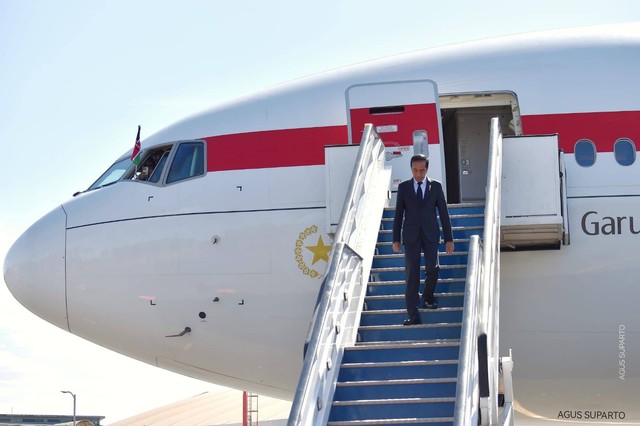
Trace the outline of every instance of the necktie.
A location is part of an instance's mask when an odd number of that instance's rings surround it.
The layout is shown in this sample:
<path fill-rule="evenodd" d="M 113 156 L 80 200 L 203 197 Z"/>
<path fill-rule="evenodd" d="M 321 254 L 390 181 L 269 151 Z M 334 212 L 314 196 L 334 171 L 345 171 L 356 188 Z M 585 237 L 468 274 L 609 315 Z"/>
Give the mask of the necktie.
<path fill-rule="evenodd" d="M 417 193 L 417 197 L 419 201 L 422 201 L 423 199 L 423 193 L 422 188 L 421 186 L 423 182 L 417 182 L 418 186 Z"/>

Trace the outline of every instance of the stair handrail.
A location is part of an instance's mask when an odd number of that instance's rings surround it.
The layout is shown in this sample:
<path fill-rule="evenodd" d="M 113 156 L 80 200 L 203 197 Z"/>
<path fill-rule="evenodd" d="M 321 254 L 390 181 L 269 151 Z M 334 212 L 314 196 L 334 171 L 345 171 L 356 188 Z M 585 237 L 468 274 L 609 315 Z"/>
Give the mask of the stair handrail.
<path fill-rule="evenodd" d="M 477 419 L 483 425 L 499 425 L 498 410 L 498 395 L 500 362 L 499 353 L 499 307 L 500 285 L 500 233 L 502 162 L 502 133 L 498 117 L 491 119 L 490 141 L 483 239 L 481 245 L 473 249 L 482 253 L 470 253 L 468 264 L 467 291 L 474 291 L 478 296 L 465 297 L 458 380 L 454 425 L 478 424 Z M 486 355 L 480 356 L 478 339 L 482 343 L 486 342 Z M 489 384 L 485 390 L 481 383 Z M 481 265 L 471 263 L 479 261 Z M 477 423 L 471 423 L 473 417 Z M 479 399 L 479 406 L 474 406 Z"/>
<path fill-rule="evenodd" d="M 566 245 L 570 245 L 570 236 L 568 207 L 567 188 L 567 175 L 564 150 L 559 150 L 559 162 L 561 186 L 560 185 L 561 197 L 561 212 L 563 220 L 563 229 L 562 244 Z"/>
<path fill-rule="evenodd" d="M 313 316 L 302 370 L 287 424 L 291 426 L 323 425 L 327 422 L 336 382 L 345 347 L 353 345 L 357 335 L 357 326 L 362 310 L 367 283 L 380 222 L 388 192 L 391 173 L 389 168 L 385 166 L 385 146 L 371 124 L 366 124 L 342 211 L 325 277 L 320 289 L 320 296 Z"/>
<path fill-rule="evenodd" d="M 485 285 L 484 294 L 485 301 L 481 302 L 484 332 L 487 336 L 487 359 L 489 370 L 489 382 L 488 413 L 491 424 L 498 424 L 499 353 L 499 307 L 500 285 L 500 231 L 501 209 L 502 155 L 502 135 L 499 118 L 495 117 L 491 119 L 489 167 L 489 175 L 487 179 L 487 195 L 485 209 L 485 217 L 483 243 L 483 269 Z"/>
<path fill-rule="evenodd" d="M 479 236 L 474 235 L 470 237 L 468 253 L 467 274 L 465 285 L 465 289 L 459 361 L 454 419 L 454 425 L 459 426 L 478 425 L 479 408 L 478 361 L 477 353 L 478 347 L 477 342 L 480 326 L 480 309 L 478 308 L 479 288 L 481 284 L 482 270 L 482 242 Z"/>

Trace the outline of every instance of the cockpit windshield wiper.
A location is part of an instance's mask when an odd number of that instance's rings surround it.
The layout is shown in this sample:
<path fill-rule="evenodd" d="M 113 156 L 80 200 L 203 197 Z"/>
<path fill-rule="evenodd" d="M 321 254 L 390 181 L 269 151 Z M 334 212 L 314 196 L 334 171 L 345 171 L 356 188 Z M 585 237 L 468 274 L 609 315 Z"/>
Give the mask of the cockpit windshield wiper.
<path fill-rule="evenodd" d="M 91 191 L 106 187 L 114 184 L 118 182 L 118 180 L 117 180 L 95 187 L 91 187 L 87 189 L 82 191 L 78 191 L 73 194 L 73 198 L 74 197 L 80 194 Z"/>

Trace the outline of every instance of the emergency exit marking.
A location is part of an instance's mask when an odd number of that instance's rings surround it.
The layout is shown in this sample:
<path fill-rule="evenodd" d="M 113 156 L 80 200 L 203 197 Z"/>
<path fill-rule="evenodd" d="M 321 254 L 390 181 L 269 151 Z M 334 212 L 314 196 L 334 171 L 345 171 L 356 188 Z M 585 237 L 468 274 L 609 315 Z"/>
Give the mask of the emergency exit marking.
<path fill-rule="evenodd" d="M 384 133 L 397 132 L 398 130 L 398 126 L 396 125 L 386 125 L 384 126 L 377 126 L 376 129 L 377 133 Z"/>

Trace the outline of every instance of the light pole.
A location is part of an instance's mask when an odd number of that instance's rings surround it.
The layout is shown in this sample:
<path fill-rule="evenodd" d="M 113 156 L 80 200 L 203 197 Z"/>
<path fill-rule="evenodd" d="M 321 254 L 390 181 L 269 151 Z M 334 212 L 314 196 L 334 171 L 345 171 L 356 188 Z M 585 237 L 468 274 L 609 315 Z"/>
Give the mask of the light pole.
<path fill-rule="evenodd" d="M 61 393 L 65 393 L 70 394 L 73 398 L 73 426 L 76 426 L 76 394 L 75 394 L 70 391 L 61 391 Z"/>

